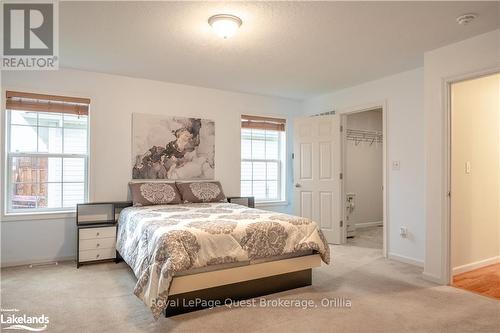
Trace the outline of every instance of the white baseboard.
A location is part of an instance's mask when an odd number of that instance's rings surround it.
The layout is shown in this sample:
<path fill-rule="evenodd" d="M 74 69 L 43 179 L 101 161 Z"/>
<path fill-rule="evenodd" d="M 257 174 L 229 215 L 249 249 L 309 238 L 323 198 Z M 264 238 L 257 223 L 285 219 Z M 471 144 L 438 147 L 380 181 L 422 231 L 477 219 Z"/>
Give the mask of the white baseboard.
<path fill-rule="evenodd" d="M 356 229 L 361 228 L 371 227 L 378 226 L 383 226 L 383 221 L 376 221 L 374 222 L 356 223 L 355 224 Z"/>
<path fill-rule="evenodd" d="M 469 271 L 486 266 L 498 263 L 500 262 L 500 256 L 496 256 L 494 257 L 478 261 L 463 265 L 455 267 L 452 270 L 452 274 L 454 275 Z"/>
<path fill-rule="evenodd" d="M 424 272 L 422 274 L 423 279 L 437 284 L 443 285 L 447 285 L 448 283 L 442 281 L 442 280 L 440 277 Z"/>
<path fill-rule="evenodd" d="M 424 268 L 424 263 L 423 261 L 408 257 L 392 253 L 389 253 L 388 255 L 388 259 L 397 261 L 412 265 Z"/>
<path fill-rule="evenodd" d="M 35 260 L 10 261 L 6 262 L 1 262 L 1 268 L 15 267 L 22 266 L 27 266 L 32 264 L 36 265 L 37 264 L 43 264 L 47 263 L 47 264 L 55 262 L 71 261 L 75 261 L 77 259 L 73 256 L 69 256 L 65 257 L 61 257 L 49 259 Z"/>

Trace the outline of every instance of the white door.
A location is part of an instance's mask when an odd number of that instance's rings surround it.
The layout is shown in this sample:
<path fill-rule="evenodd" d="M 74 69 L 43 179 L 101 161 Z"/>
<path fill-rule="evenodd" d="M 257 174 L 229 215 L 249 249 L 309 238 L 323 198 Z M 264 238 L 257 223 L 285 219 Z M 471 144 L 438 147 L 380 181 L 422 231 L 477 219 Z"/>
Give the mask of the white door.
<path fill-rule="evenodd" d="M 341 148 L 340 123 L 338 115 L 329 115 L 295 119 L 294 126 L 294 193 L 295 213 L 300 216 L 310 218 L 318 223 L 329 243 L 340 244 L 344 241 L 343 232 L 340 195 L 341 191 Z"/>

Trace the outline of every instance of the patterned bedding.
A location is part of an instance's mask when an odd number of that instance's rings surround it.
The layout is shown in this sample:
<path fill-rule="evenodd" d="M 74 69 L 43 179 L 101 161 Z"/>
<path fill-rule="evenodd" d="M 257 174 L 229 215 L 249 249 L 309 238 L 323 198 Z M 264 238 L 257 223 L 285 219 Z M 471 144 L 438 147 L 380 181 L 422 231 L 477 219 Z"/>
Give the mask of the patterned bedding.
<path fill-rule="evenodd" d="M 308 250 L 312 250 L 320 254 L 323 261 L 328 264 L 330 259 L 328 245 L 321 231 L 315 222 L 305 218 L 251 208 L 235 204 L 219 202 L 221 203 L 198 203 L 125 208 L 120 214 L 118 228 L 117 249 L 125 261 L 133 270 L 138 279 L 134 292 L 151 310 L 155 318 L 159 317 L 165 308 L 172 279 L 175 274 L 191 269 L 215 265 L 266 258 Z"/>

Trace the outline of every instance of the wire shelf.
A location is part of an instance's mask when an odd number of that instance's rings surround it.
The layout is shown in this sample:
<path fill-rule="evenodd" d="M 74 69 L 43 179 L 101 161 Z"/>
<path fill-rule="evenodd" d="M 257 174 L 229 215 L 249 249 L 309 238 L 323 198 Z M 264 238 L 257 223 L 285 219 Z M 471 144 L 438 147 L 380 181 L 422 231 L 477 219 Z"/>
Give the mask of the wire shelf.
<path fill-rule="evenodd" d="M 383 133 L 379 131 L 362 130 L 356 129 L 347 129 L 346 132 L 346 139 L 350 141 L 354 141 L 356 146 L 357 145 L 362 142 L 367 142 L 371 145 L 374 143 L 382 143 L 383 141 Z"/>

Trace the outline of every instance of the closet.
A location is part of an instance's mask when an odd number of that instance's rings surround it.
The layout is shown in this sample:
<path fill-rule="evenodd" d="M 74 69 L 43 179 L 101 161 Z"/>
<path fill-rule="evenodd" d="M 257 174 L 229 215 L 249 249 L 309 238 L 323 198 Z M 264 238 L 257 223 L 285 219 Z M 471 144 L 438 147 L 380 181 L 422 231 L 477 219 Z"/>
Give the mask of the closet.
<path fill-rule="evenodd" d="M 347 237 L 358 242 L 362 240 L 370 242 L 369 246 L 382 248 L 383 236 L 382 232 L 383 218 L 383 115 L 381 109 L 371 110 L 346 115 L 344 142 L 344 185 L 347 233 Z"/>

